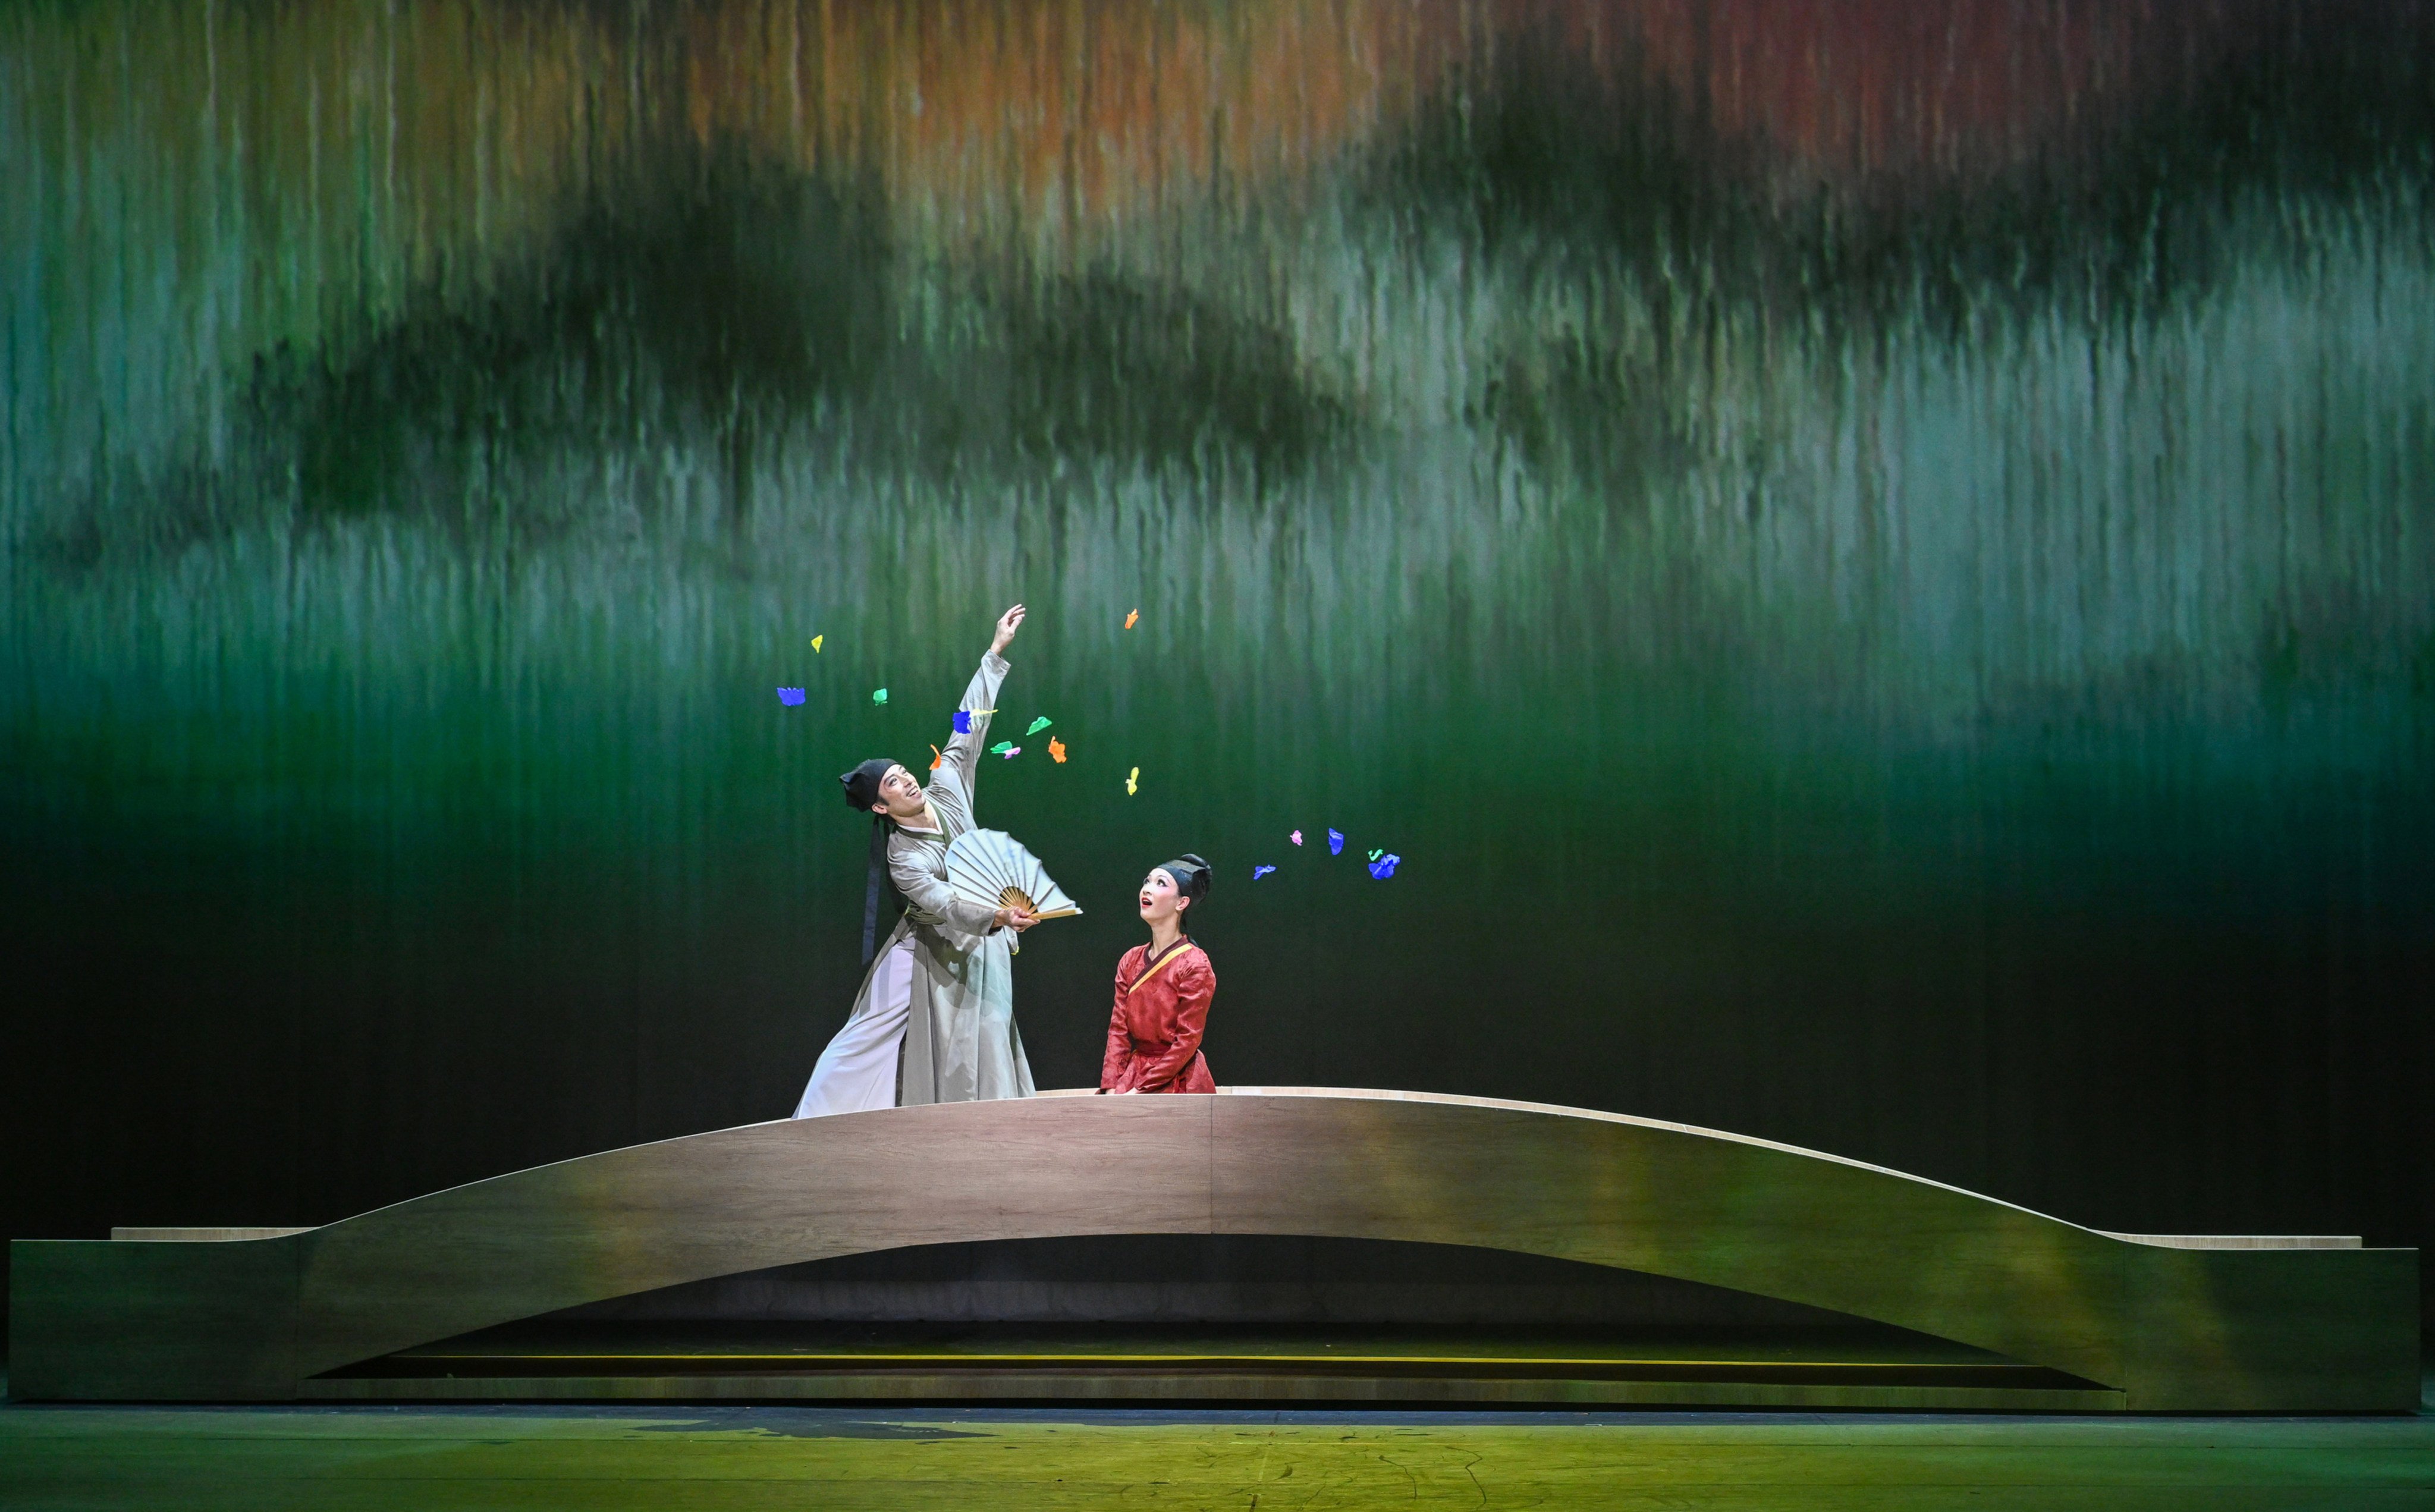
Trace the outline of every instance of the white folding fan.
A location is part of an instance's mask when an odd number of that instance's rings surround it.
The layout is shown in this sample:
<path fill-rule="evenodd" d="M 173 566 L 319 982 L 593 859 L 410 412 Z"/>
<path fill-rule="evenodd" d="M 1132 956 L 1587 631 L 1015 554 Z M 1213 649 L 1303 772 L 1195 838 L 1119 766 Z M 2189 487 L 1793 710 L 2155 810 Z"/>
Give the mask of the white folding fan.
<path fill-rule="evenodd" d="M 993 910 L 1006 907 L 1018 908 L 1041 919 L 1079 915 L 1081 911 L 1047 874 L 1040 860 L 1004 832 L 976 829 L 954 840 L 946 856 L 948 885 L 958 898 Z"/>

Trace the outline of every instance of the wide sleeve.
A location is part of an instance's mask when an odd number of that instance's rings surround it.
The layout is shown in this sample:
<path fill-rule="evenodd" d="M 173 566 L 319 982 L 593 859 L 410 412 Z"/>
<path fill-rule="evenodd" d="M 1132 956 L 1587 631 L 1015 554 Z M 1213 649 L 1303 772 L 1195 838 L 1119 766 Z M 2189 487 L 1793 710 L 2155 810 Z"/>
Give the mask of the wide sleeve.
<path fill-rule="evenodd" d="M 1131 954 L 1120 959 L 1114 982 L 1114 999 L 1099 1084 L 1102 1091 L 1116 1091 L 1123 1071 L 1131 1055 L 1130 1024 L 1126 1010 L 1127 1001 L 1125 965 Z"/>
<path fill-rule="evenodd" d="M 890 878 L 912 908 L 973 935 L 984 935 L 995 926 L 995 909 L 958 898 L 941 876 L 932 872 L 914 860 L 890 854 L 889 862 Z"/>
<path fill-rule="evenodd" d="M 1205 956 L 1195 951 L 1192 958 L 1178 962 L 1166 974 L 1176 1004 L 1173 1021 L 1173 1040 L 1164 1053 L 1143 1069 L 1136 1079 L 1136 1090 L 1147 1092 L 1166 1090 L 1200 1049 L 1215 988 L 1215 972 Z"/>
<path fill-rule="evenodd" d="M 1010 665 L 994 652 L 985 654 L 959 704 L 958 712 L 972 714 L 969 730 L 951 731 L 949 742 L 942 749 L 941 774 L 950 776 L 968 799 L 975 789 L 979 756 L 986 747 L 987 734 L 1001 684 Z"/>

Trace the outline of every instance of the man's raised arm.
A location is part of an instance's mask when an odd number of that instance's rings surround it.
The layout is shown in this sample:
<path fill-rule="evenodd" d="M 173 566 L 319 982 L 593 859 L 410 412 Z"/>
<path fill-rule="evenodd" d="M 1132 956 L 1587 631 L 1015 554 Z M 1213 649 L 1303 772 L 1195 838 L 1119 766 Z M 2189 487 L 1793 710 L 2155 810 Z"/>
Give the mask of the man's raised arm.
<path fill-rule="evenodd" d="M 984 750 L 992 714 L 995 710 L 998 691 L 1010 666 L 1001 654 L 1021 625 L 1026 613 L 1025 606 L 1019 604 L 1010 609 L 997 622 L 991 644 L 964 695 L 958 713 L 969 715 L 965 729 L 955 730 L 943 751 L 943 766 L 953 770 L 969 797 L 974 788 L 979 754 Z"/>

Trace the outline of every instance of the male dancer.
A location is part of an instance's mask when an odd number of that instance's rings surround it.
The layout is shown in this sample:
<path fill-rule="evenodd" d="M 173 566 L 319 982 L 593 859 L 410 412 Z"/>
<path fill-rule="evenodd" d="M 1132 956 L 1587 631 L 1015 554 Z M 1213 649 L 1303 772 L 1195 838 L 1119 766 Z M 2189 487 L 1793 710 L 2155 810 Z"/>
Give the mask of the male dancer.
<path fill-rule="evenodd" d="M 1011 940 L 1037 920 L 1020 909 L 992 909 L 955 898 L 945 879 L 949 842 L 974 828 L 973 794 L 990 719 L 1008 664 L 1000 656 L 1026 616 L 1020 603 L 1005 612 L 960 705 L 963 713 L 926 790 L 905 765 L 882 758 L 865 762 L 840 778 L 849 805 L 875 816 L 862 947 L 869 969 L 850 1019 L 822 1053 L 794 1115 L 798 1118 L 894 1106 L 1032 1095 L 1034 1086 L 1011 1013 Z M 888 874 L 907 901 L 906 912 L 873 955 L 882 854 Z"/>

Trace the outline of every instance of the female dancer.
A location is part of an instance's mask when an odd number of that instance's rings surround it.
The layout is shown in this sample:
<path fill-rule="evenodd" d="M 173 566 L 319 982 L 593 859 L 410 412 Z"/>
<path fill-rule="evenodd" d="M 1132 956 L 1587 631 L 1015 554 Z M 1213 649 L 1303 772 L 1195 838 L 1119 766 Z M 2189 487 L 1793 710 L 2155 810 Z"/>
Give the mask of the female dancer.
<path fill-rule="evenodd" d="M 966 717 L 949 741 L 928 790 L 905 765 L 879 757 L 841 776 L 849 807 L 875 816 L 862 943 L 868 971 L 851 1016 L 817 1063 L 795 1113 L 795 1118 L 914 1104 L 1029 1096 L 1035 1089 L 1012 1015 L 1010 941 L 1036 920 L 1019 909 L 990 909 L 956 899 L 944 879 L 949 842 L 975 827 L 973 804 L 979 758 L 1008 664 L 1001 655 L 1026 618 L 1024 605 L 1006 611 L 959 706 Z M 873 950 L 883 868 L 908 906 L 883 944 Z"/>
<path fill-rule="evenodd" d="M 1149 871 L 1139 895 L 1140 914 L 1151 930 L 1150 942 L 1129 952 L 1120 959 L 1099 1091 L 1103 1093 L 1161 1092 L 1215 1092 L 1216 1086 L 1200 1047 L 1217 980 L 1208 957 L 1183 932 L 1184 914 L 1209 891 L 1209 867 L 1200 857 L 1190 853 Z"/>

